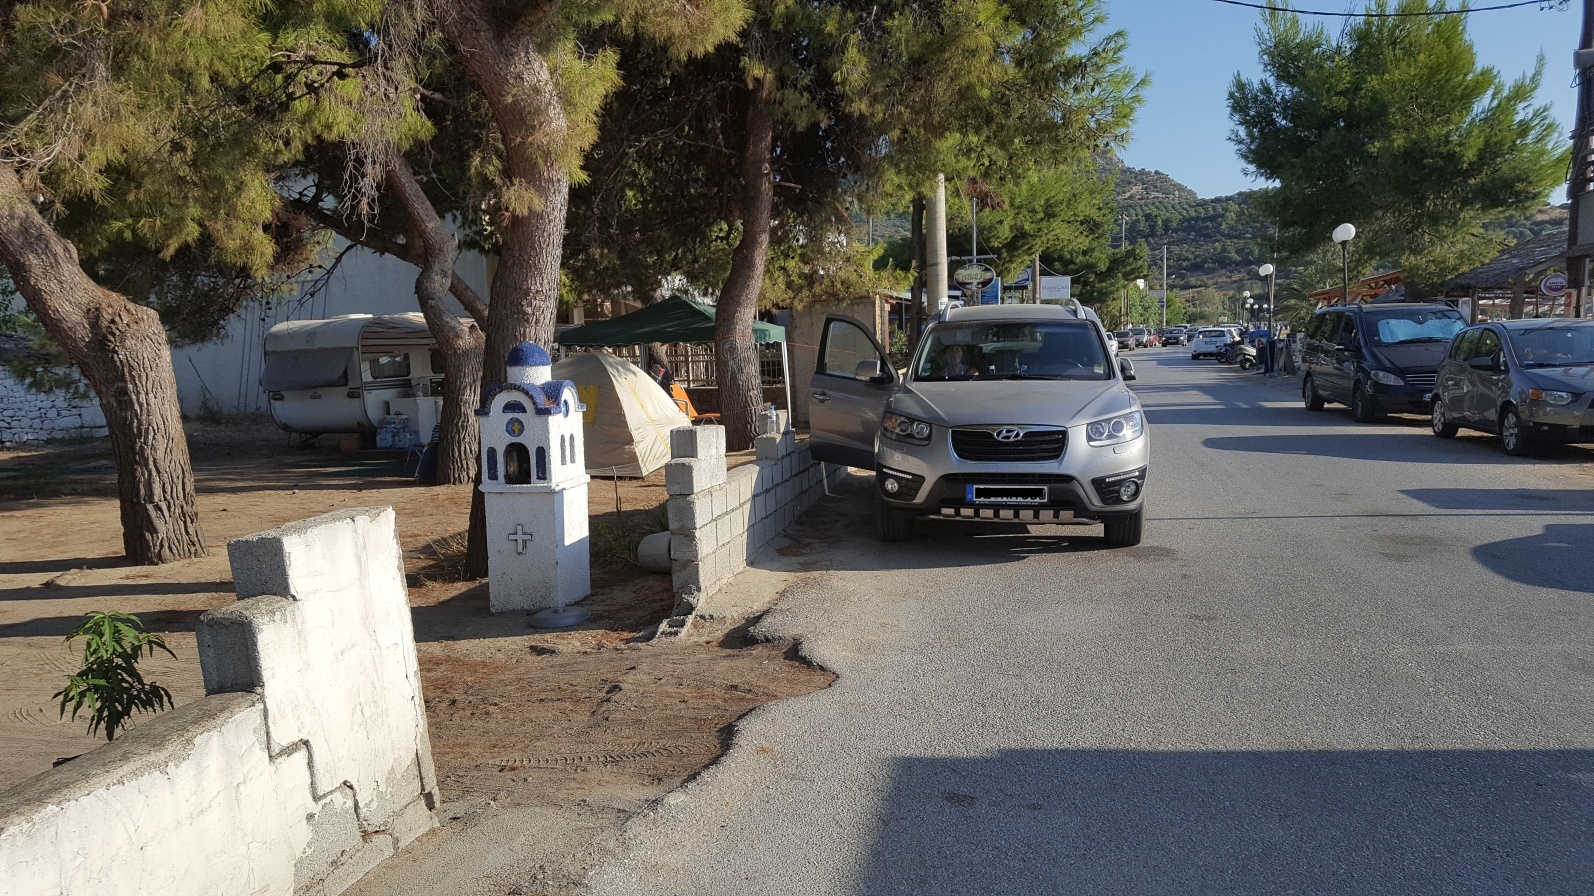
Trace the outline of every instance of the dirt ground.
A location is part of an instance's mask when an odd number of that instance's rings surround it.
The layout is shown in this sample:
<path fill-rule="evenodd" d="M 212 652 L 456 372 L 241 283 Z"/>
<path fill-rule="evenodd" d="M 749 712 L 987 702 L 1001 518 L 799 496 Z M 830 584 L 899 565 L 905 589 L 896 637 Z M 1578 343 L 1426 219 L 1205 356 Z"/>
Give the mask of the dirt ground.
<path fill-rule="evenodd" d="M 532 630 L 525 614 L 489 615 L 485 583 L 459 580 L 456 570 L 470 498 L 470 487 L 430 487 L 401 475 L 397 452 L 339 452 L 334 438 L 305 448 L 265 423 L 189 424 L 208 557 L 149 568 L 122 565 L 113 467 L 104 441 L 55 443 L 43 448 L 0 449 L 0 791 L 48 769 L 54 759 L 82 754 L 103 742 L 87 735 L 85 722 L 59 718 L 53 695 L 76 666 L 79 655 L 62 640 L 90 610 L 136 612 L 177 654 L 147 662 L 146 676 L 168 687 L 179 705 L 203 696 L 193 632 L 199 614 L 234 601 L 225 550 L 226 540 L 341 508 L 392 505 L 405 554 L 429 723 L 447 823 L 465 822 L 489 808 L 518 806 L 582 816 L 633 812 L 709 764 L 722 751 L 731 722 L 761 703 L 825 688 L 832 676 L 796 660 L 791 645 L 750 640 L 745 619 L 713 620 L 685 641 L 649 643 L 643 637 L 674 605 L 668 575 L 644 572 L 627 559 L 626 545 L 664 527 L 662 470 L 644 480 L 592 480 L 594 594 L 582 604 L 594 614 L 590 623 L 564 631 Z"/>

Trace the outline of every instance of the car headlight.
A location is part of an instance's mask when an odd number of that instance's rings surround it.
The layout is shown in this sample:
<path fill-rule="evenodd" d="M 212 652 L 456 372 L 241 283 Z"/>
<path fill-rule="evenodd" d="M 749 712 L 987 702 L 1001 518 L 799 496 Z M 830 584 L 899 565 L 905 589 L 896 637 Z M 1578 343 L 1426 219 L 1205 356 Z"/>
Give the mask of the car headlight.
<path fill-rule="evenodd" d="M 1374 370 L 1370 372 L 1370 378 L 1376 382 L 1387 385 L 1395 386 L 1404 385 L 1404 380 L 1400 377 L 1394 374 L 1379 370 Z"/>
<path fill-rule="evenodd" d="M 1529 389 L 1529 399 L 1540 400 L 1552 405 L 1561 406 L 1569 404 L 1577 398 L 1579 394 L 1565 391 L 1551 390 Z"/>
<path fill-rule="evenodd" d="M 894 413 L 886 413 L 882 419 L 882 432 L 888 438 L 913 444 L 923 445 L 928 443 L 932 428 L 930 423 Z"/>
<path fill-rule="evenodd" d="M 1094 446 L 1109 445 L 1132 441 L 1142 435 L 1144 428 L 1144 421 L 1141 412 L 1133 411 L 1128 413 L 1086 424 L 1087 443 Z"/>

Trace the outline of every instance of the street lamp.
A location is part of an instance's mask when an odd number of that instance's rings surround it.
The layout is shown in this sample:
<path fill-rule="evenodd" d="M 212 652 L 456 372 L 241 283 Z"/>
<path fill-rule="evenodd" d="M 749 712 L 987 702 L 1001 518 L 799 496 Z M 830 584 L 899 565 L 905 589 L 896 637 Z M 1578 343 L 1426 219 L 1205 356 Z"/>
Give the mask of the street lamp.
<path fill-rule="evenodd" d="M 1355 226 L 1349 223 L 1343 223 L 1335 228 L 1332 233 L 1332 239 L 1342 247 L 1342 304 L 1348 304 L 1348 244 L 1356 235 Z"/>
<path fill-rule="evenodd" d="M 1256 306 L 1251 297 L 1251 293 L 1248 289 L 1242 292 L 1242 304 L 1245 314 L 1245 321 L 1249 324 L 1253 319 L 1253 308 Z"/>
<path fill-rule="evenodd" d="M 1274 302 L 1275 268 L 1271 263 L 1266 263 L 1258 268 L 1259 275 L 1268 278 L 1267 321 L 1268 339 L 1267 350 L 1264 361 L 1264 373 L 1270 376 L 1273 372 L 1273 347 L 1274 333 L 1273 308 Z"/>

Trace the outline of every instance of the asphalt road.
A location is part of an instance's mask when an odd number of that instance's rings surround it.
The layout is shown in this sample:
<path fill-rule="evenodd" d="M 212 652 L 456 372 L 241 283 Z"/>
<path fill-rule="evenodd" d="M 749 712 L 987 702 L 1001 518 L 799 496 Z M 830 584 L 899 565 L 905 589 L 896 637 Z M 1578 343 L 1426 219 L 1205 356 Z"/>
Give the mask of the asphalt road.
<path fill-rule="evenodd" d="M 1291 382 L 1271 382 L 1167 348 L 1133 352 L 1154 443 L 1146 542 L 1134 549 L 1107 550 L 1097 528 L 983 529 L 943 522 L 908 545 L 872 541 L 863 478 L 818 510 L 824 535 L 801 556 L 769 558 L 746 576 L 800 573 L 762 629 L 803 638 L 805 654 L 840 674 L 832 689 L 765 707 L 742 722 L 727 758 L 631 824 L 623 839 L 598 860 L 589 882 L 593 894 L 1211 894 L 1591 894 L 1594 883 L 1594 451 L 1572 447 L 1535 460 L 1510 459 L 1482 434 L 1439 441 L 1417 417 L 1357 426 L 1344 408 L 1305 412 Z"/>

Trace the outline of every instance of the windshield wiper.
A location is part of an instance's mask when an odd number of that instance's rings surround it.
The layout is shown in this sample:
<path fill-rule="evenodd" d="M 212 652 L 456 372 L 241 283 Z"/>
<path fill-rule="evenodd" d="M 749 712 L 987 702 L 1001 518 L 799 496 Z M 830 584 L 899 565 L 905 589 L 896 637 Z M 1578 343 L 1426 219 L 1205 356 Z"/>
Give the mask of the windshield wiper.
<path fill-rule="evenodd" d="M 1056 375 L 1033 374 L 1026 372 L 1019 371 L 986 378 L 991 379 L 1016 380 L 1058 380 L 1063 378 Z"/>

